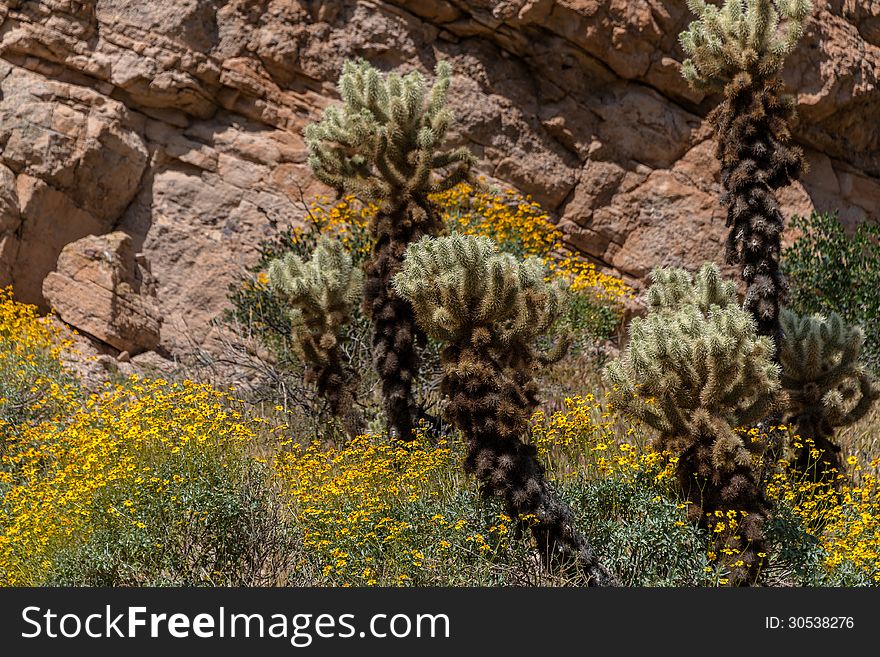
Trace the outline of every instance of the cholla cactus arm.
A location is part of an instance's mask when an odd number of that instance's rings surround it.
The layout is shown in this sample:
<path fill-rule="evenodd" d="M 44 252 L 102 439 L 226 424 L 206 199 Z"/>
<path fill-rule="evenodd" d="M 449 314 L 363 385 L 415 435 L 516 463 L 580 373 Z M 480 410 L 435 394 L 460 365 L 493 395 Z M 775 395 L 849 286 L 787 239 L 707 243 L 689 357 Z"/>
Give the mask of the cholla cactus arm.
<path fill-rule="evenodd" d="M 804 442 L 811 440 L 822 455 L 817 462 L 810 457 L 810 444 L 805 444 L 798 451 L 796 464 L 804 470 L 820 470 L 813 473 L 821 476 L 828 471 L 842 472 L 843 466 L 840 457 L 840 447 L 834 440 L 834 428 L 855 422 L 866 414 L 875 400 L 880 396 L 880 390 L 859 360 L 863 337 L 862 329 L 847 325 L 839 315 L 833 313 L 826 317 L 821 315 L 803 316 L 784 308 L 781 318 L 784 335 L 780 356 L 783 369 L 782 384 L 788 395 L 787 413 Z"/>
<path fill-rule="evenodd" d="M 732 284 L 722 279 L 716 265 L 704 265 L 694 280 L 685 270 L 658 270 L 653 273 L 653 284 L 648 293 L 650 309 L 646 318 L 634 320 L 630 328 L 630 341 L 620 358 L 605 369 L 606 377 L 612 385 L 612 401 L 626 414 L 645 422 L 659 431 L 659 447 L 677 454 L 679 486 L 690 503 L 689 514 L 710 530 L 715 522 L 707 514 L 735 510 L 743 520 L 738 533 L 712 531 L 713 537 L 724 547 L 737 553 L 729 562 L 731 583 L 751 583 L 760 569 L 765 551 L 762 527 L 769 512 L 757 483 L 751 456 L 756 446 L 732 429 L 748 423 L 772 405 L 780 384 L 778 368 L 771 360 L 773 348 L 767 337 L 757 337 L 752 317 L 739 307 Z"/>
<path fill-rule="evenodd" d="M 484 492 L 502 497 L 512 517 L 535 515 L 539 521 L 530 526 L 543 561 L 549 569 L 585 576 L 590 585 L 615 583 L 613 578 L 599 563 L 587 542 L 575 527 L 571 511 L 558 498 L 547 481 L 533 445 L 523 443 L 531 413 L 537 402 L 533 370 L 540 357 L 534 343 L 561 314 L 564 291 L 559 285 L 546 282 L 544 266 L 537 260 L 520 261 L 510 254 L 500 253 L 488 238 L 455 234 L 441 238 L 425 238 L 409 246 L 402 270 L 393 278 L 397 292 L 411 302 L 420 326 L 429 335 L 443 343 L 442 361 L 444 370 L 442 390 L 446 400 L 444 414 L 466 437 L 468 444 L 466 468 L 477 476 Z"/>
<path fill-rule="evenodd" d="M 844 404 L 848 400 L 846 395 L 840 394 L 840 402 L 835 399 L 829 405 L 838 410 L 831 422 L 832 426 L 845 426 L 856 422 L 864 417 L 870 409 L 875 401 L 880 400 L 880 387 L 866 371 L 860 370 L 858 378 L 858 390 L 850 389 L 852 396 L 858 395 L 858 402 L 848 411 L 842 412 Z"/>
<path fill-rule="evenodd" d="M 683 64 L 683 73 L 688 82 L 698 88 L 719 91 L 740 73 L 745 72 L 761 77 L 770 77 L 779 73 L 786 57 L 792 52 L 803 32 L 804 25 L 813 8 L 810 0 L 726 0 L 721 8 L 701 0 L 688 0 L 688 7 L 698 17 L 680 37 L 681 45 L 689 57 Z"/>
<path fill-rule="evenodd" d="M 441 220 L 428 198 L 431 193 L 446 190 L 468 177 L 474 158 L 466 148 L 445 149 L 444 144 L 454 117 L 446 104 L 453 71 L 447 62 L 439 62 L 435 71 L 435 82 L 429 90 L 420 72 L 384 75 L 364 61 L 346 62 L 339 83 L 343 105 L 327 109 L 321 122 L 308 127 L 305 134 L 310 153 L 309 164 L 319 179 L 338 190 L 378 204 L 379 211 L 369 227 L 375 242 L 372 258 L 367 264 L 363 307 L 372 321 L 372 345 L 374 365 L 382 381 L 382 391 L 390 432 L 401 439 L 411 440 L 414 420 L 418 413 L 412 394 L 412 385 L 419 368 L 414 344 L 420 339 L 410 304 L 392 292 L 391 279 L 399 270 L 406 246 L 422 236 L 439 233 Z"/>
<path fill-rule="evenodd" d="M 473 162 L 473 156 L 466 148 L 442 149 L 453 116 L 446 104 L 452 73 L 451 66 L 446 62 L 439 62 L 435 70 L 436 81 L 428 94 L 422 73 L 413 72 L 404 76 L 393 74 L 385 76 L 364 60 L 346 62 L 338 84 L 343 106 L 327 108 L 322 121 L 307 127 L 305 134 L 310 153 L 309 164 L 319 179 L 341 192 L 363 195 L 365 200 L 381 203 L 396 195 L 401 203 L 409 198 L 422 202 L 434 191 L 448 188 L 461 180 Z"/>
<path fill-rule="evenodd" d="M 704 266 L 695 282 L 686 270 L 671 268 L 655 269 L 652 273 L 652 284 L 648 291 L 647 297 L 649 308 L 660 310 L 674 310 L 684 305 L 697 306 L 703 313 L 707 313 L 711 306 L 726 306 L 736 302 L 736 284 L 724 279 L 717 267 Z"/>
<path fill-rule="evenodd" d="M 661 432 L 668 433 L 673 432 L 673 427 L 666 413 L 659 412 L 654 410 L 655 406 L 646 402 L 644 397 L 636 393 L 637 388 L 628 374 L 629 368 L 624 366 L 620 359 L 609 364 L 605 371 L 605 375 L 614 388 L 615 405 L 623 410 L 630 416 L 645 423 Z"/>
<path fill-rule="evenodd" d="M 289 252 L 269 265 L 270 286 L 285 298 L 290 306 L 288 313 L 291 323 L 291 330 L 297 350 L 306 367 L 306 380 L 315 384 L 319 392 L 327 401 L 334 415 L 339 414 L 346 399 L 352 372 L 346 372 L 341 360 L 339 342 L 342 330 L 350 320 L 353 307 L 361 295 L 362 275 L 340 241 L 322 237 L 308 262 Z"/>
<path fill-rule="evenodd" d="M 683 75 L 693 87 L 723 92 L 723 101 L 707 117 L 715 132 L 724 190 L 721 200 L 727 211 L 728 238 L 726 244 L 726 258 L 729 263 L 741 265 L 742 277 L 748 286 L 744 304 L 757 323 L 759 334 L 770 336 L 776 344 L 780 341 L 779 310 L 788 289 L 779 268 L 780 242 L 785 223 L 774 191 L 797 180 L 804 166 L 801 150 L 792 146 L 789 126 L 794 114 L 794 101 L 783 93 L 779 74 L 786 58 L 794 48 L 812 8 L 810 0 L 726 0 L 721 8 L 700 0 L 693 0 L 688 3 L 697 18 L 681 36 L 681 43 L 689 58 L 683 64 Z"/>

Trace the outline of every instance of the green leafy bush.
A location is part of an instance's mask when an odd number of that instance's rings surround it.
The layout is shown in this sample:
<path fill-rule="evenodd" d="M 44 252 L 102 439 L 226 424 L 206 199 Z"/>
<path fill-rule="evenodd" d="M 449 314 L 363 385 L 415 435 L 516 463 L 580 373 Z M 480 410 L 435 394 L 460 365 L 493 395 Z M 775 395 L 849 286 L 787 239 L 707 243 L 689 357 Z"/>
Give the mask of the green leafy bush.
<path fill-rule="evenodd" d="M 87 540 L 57 554 L 46 584 L 68 586 L 258 586 L 296 585 L 302 554 L 301 540 L 297 530 L 270 484 L 270 473 L 251 459 L 232 453 L 222 460 L 193 450 L 186 455 L 190 463 L 170 462 L 158 463 L 151 474 L 163 480 L 178 481 L 174 495 L 137 496 L 137 487 L 130 485 L 107 486 L 94 497 L 89 512 L 92 519 Z M 135 514 L 124 513 L 129 499 L 139 500 Z M 122 513 L 106 513 L 106 509 L 122 509 Z M 181 480 L 181 467 L 190 475 Z"/>
<path fill-rule="evenodd" d="M 639 475 L 636 479 L 611 476 L 593 481 L 582 480 L 566 487 L 565 493 L 572 500 L 572 506 L 582 526 L 587 527 L 590 541 L 602 547 L 603 560 L 625 586 L 703 586 L 717 583 L 718 569 L 711 565 L 705 548 L 707 539 L 704 532 L 691 523 L 685 522 L 685 511 L 665 487 L 656 486 L 649 477 Z"/>
<path fill-rule="evenodd" d="M 35 306 L 19 303 L 14 300 L 11 288 L 0 288 L 0 456 L 4 455 L 13 436 L 19 436 L 21 428 L 34 425 L 54 416 L 69 400 L 80 396 L 78 381 L 63 365 L 62 354 L 72 346 L 63 336 L 61 328 L 49 318 L 41 318 Z"/>
<path fill-rule="evenodd" d="M 813 213 L 808 217 L 794 216 L 790 225 L 803 233 L 783 254 L 783 269 L 790 282 L 789 306 L 801 315 L 839 313 L 848 324 L 861 325 L 866 338 L 862 348 L 862 360 L 873 370 L 880 370 L 880 324 L 876 321 L 880 314 L 880 225 L 867 223 L 862 224 L 849 236 L 835 214 Z"/>

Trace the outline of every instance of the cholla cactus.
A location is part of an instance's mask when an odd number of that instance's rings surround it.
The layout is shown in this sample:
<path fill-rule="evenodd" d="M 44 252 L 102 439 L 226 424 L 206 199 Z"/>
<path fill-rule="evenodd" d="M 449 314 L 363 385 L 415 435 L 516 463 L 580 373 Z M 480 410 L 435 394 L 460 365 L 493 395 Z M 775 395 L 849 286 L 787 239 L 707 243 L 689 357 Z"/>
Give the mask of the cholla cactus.
<path fill-rule="evenodd" d="M 315 385 L 319 393 L 327 402 L 333 415 L 338 415 L 345 410 L 345 403 L 350 395 L 352 373 L 347 372 L 342 362 L 339 343 L 342 329 L 350 321 L 352 308 L 361 295 L 362 275 L 340 241 L 323 236 L 314 251 L 310 260 L 306 262 L 291 252 L 269 264 L 270 286 L 286 298 L 292 308 L 288 311 L 294 343 L 306 369 L 306 381 Z"/>
<path fill-rule="evenodd" d="M 683 75 L 693 87 L 724 92 L 723 101 L 708 117 L 717 141 L 717 156 L 721 162 L 724 191 L 722 202 L 727 210 L 727 224 L 730 228 L 726 246 L 726 256 L 729 263 L 740 264 L 747 289 L 744 305 L 756 320 L 759 334 L 772 337 L 777 344 L 781 338 L 778 319 L 780 306 L 788 290 L 779 268 L 780 241 L 784 223 L 774 191 L 795 181 L 804 167 L 802 151 L 790 145 L 789 123 L 794 114 L 794 101 L 782 93 L 782 85 L 778 75 L 786 58 L 800 37 L 812 7 L 810 0 L 726 0 L 722 9 L 701 0 L 689 0 L 688 5 L 698 18 L 680 37 L 682 45 L 690 58 L 683 63 Z"/>
<path fill-rule="evenodd" d="M 817 479 L 827 479 L 832 470 L 842 474 L 843 468 L 840 458 L 840 447 L 834 440 L 835 428 L 853 423 L 865 415 L 880 394 L 880 390 L 858 359 L 864 337 L 860 328 L 846 325 L 841 317 L 835 313 L 825 317 L 821 315 L 802 316 L 785 308 L 781 316 L 784 338 L 781 346 L 780 361 L 783 368 L 782 385 L 788 395 L 786 412 L 802 441 L 797 453 L 796 465 L 804 471 L 812 470 Z M 819 459 L 810 457 L 811 446 L 820 451 Z"/>
<path fill-rule="evenodd" d="M 310 151 L 309 164 L 317 177 L 331 187 L 376 203 L 415 201 L 428 213 L 427 194 L 448 190 L 466 178 L 473 157 L 466 148 L 443 150 L 442 146 L 454 116 L 445 105 L 453 71 L 447 62 L 439 62 L 435 70 L 436 81 L 429 93 L 426 89 L 424 78 L 418 71 L 402 77 L 393 73 L 385 76 L 366 61 L 346 62 L 338 84 L 344 105 L 327 109 L 321 122 L 307 127 L 305 134 Z M 433 175 L 451 165 L 453 171 L 440 175 Z"/>
<path fill-rule="evenodd" d="M 444 411 L 447 418 L 461 430 L 469 443 L 465 467 L 476 475 L 486 494 L 499 494 L 512 517 L 535 516 L 532 531 L 545 564 L 549 569 L 576 572 L 594 586 L 615 582 L 597 560 L 585 539 L 577 532 L 570 510 L 559 500 L 547 482 L 534 447 L 521 441 L 526 432 L 530 415 L 537 402 L 537 387 L 532 375 L 537 362 L 548 357 L 536 351 L 535 342 L 553 324 L 563 310 L 564 291 L 557 284 L 547 284 L 543 265 L 536 259 L 521 261 L 509 254 L 499 253 L 489 238 L 455 234 L 444 238 L 424 238 L 408 248 L 402 271 L 393 280 L 398 293 L 411 301 L 420 327 L 445 346 L 441 356 L 444 373 L 442 391 L 447 400 Z"/>
<path fill-rule="evenodd" d="M 716 541 L 715 551 L 730 571 L 730 583 L 739 585 L 754 582 L 766 552 L 763 528 L 769 510 L 759 488 L 751 455 L 761 447 L 734 429 L 755 422 L 769 410 L 779 385 L 778 366 L 771 361 L 773 346 L 767 338 L 756 336 L 753 318 L 738 305 L 733 282 L 724 281 L 715 265 L 705 264 L 694 281 L 685 270 L 656 269 L 648 296 L 649 312 L 646 318 L 635 318 L 630 327 L 631 340 L 622 356 L 606 368 L 606 377 L 613 386 L 613 401 L 627 414 L 659 430 L 659 448 L 678 456 L 678 483 L 689 506 L 690 517 L 709 530 Z M 736 530 L 730 531 L 730 512 L 736 517 Z"/>
<path fill-rule="evenodd" d="M 366 265 L 365 308 L 373 323 L 373 361 L 381 378 L 386 413 L 392 434 L 409 441 L 416 412 L 412 399 L 412 383 L 418 368 L 415 349 L 416 329 L 411 307 L 392 292 L 391 279 L 398 271 L 407 245 L 424 235 L 437 234 L 441 222 L 427 195 L 449 189 L 467 177 L 473 158 L 467 149 L 443 150 L 443 144 L 453 116 L 445 104 L 451 79 L 451 67 L 443 61 L 436 66 L 436 82 L 429 92 L 421 73 L 383 75 L 365 61 L 346 62 L 339 84 L 343 105 L 326 109 L 322 122 L 307 127 L 305 134 L 310 151 L 309 165 L 318 178 L 341 193 L 357 195 L 363 200 L 377 203 L 380 209 L 370 227 L 375 243 L 371 261 Z"/>
<path fill-rule="evenodd" d="M 803 33 L 804 24 L 812 9 L 811 0 L 727 0 L 721 8 L 701 0 L 688 0 L 688 6 L 698 17 L 680 37 L 683 48 L 690 57 L 683 63 L 683 75 L 692 86 L 713 91 L 720 91 L 742 71 L 756 76 L 767 78 L 777 75 L 782 68 L 786 57 L 792 52 Z"/>

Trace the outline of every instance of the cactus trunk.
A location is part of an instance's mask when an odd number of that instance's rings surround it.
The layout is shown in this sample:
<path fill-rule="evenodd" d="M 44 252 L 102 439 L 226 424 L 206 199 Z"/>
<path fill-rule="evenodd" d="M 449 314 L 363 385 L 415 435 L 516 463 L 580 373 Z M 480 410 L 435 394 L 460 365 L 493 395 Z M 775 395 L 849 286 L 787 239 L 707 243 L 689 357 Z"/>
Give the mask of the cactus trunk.
<path fill-rule="evenodd" d="M 830 426 L 820 412 L 805 412 L 795 419 L 796 434 L 799 438 L 801 446 L 796 448 L 794 466 L 797 470 L 806 474 L 814 481 L 832 482 L 838 474 L 842 474 L 845 470 L 841 456 L 841 448 L 835 441 L 835 433 L 834 428 Z M 813 453 L 814 449 L 819 451 L 818 457 Z"/>
<path fill-rule="evenodd" d="M 538 404 L 535 366 L 563 355 L 568 342 L 564 337 L 549 354 L 538 352 L 536 341 L 547 334 L 563 311 L 566 294 L 559 281 L 547 283 L 545 266 L 535 258 L 522 261 L 509 254 L 499 253 L 494 243 L 483 237 L 453 235 L 445 238 L 423 239 L 409 247 L 402 271 L 395 278 L 395 289 L 412 302 L 419 325 L 431 336 L 444 344 L 441 360 L 444 374 L 441 386 L 445 402 L 444 415 L 466 438 L 468 447 L 465 468 L 477 476 L 484 494 L 501 496 L 510 516 L 530 525 L 545 569 L 566 579 L 594 586 L 618 583 L 598 561 L 584 537 L 576 530 L 573 514 L 550 487 L 533 446 L 523 442 L 531 413 Z"/>
<path fill-rule="evenodd" d="M 726 86 L 724 100 L 709 117 L 717 138 L 717 155 L 722 167 L 723 203 L 727 212 L 727 225 L 730 229 L 726 244 L 726 257 L 729 264 L 741 265 L 741 276 L 746 285 L 744 308 L 755 318 L 758 334 L 768 336 L 778 345 L 781 339 L 779 312 L 787 292 L 787 286 L 779 265 L 779 259 L 784 220 L 774 191 L 790 184 L 800 175 L 803 164 L 800 150 L 787 144 L 790 138 L 788 125 L 793 113 L 792 103 L 781 95 L 781 82 L 777 79 L 759 82 L 753 75 L 740 74 Z"/>
<path fill-rule="evenodd" d="M 415 342 L 424 338 L 417 326 L 411 303 L 398 295 L 392 285 L 393 277 L 400 271 L 407 245 L 436 230 L 438 222 L 433 212 L 422 212 L 423 220 L 416 222 L 406 205 L 400 205 L 377 220 L 377 229 L 387 229 L 377 235 L 372 258 L 366 265 L 364 295 L 364 307 L 372 322 L 372 345 L 374 366 L 382 382 L 382 394 L 390 432 L 400 440 L 409 441 L 414 437 L 413 430 L 418 414 L 412 391 L 414 380 L 418 373 L 418 358 Z"/>
<path fill-rule="evenodd" d="M 482 354 L 480 347 L 452 345 L 446 348 L 442 355 L 445 376 L 442 385 L 443 394 L 449 399 L 445 412 L 447 419 L 461 430 L 467 441 L 465 469 L 475 475 L 485 495 L 497 495 L 504 501 L 508 515 L 514 518 L 527 518 L 543 564 L 548 571 L 571 580 L 593 586 L 617 585 L 616 580 L 599 562 L 588 543 L 577 530 L 571 510 L 558 497 L 548 483 L 534 447 L 519 440 L 527 428 L 527 411 L 536 407 L 535 385 L 530 376 L 520 376 L 518 381 L 510 379 L 499 364 Z M 472 336 L 465 342 L 479 345 L 479 339 Z M 478 335 L 487 328 L 475 327 L 474 333 Z"/>
<path fill-rule="evenodd" d="M 727 572 L 728 586 L 747 586 L 755 582 L 766 560 L 767 548 L 764 527 L 769 516 L 769 505 L 761 490 L 753 466 L 736 463 L 729 468 L 719 468 L 713 463 L 712 454 L 716 436 L 710 434 L 701 436 L 681 454 L 677 466 L 677 475 L 679 488 L 688 504 L 688 517 L 709 533 L 716 558 Z"/>

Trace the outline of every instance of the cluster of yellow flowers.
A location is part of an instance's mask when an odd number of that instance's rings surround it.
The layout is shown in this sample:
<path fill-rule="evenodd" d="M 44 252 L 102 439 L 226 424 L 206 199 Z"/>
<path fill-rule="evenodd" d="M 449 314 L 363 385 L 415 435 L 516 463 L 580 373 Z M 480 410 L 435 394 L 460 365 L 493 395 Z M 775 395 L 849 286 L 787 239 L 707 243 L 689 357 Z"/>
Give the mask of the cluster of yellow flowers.
<path fill-rule="evenodd" d="M 445 224 L 458 232 L 489 237 L 502 249 L 523 257 L 533 256 L 543 259 L 552 275 L 564 277 L 570 282 L 572 291 L 592 293 L 599 300 L 617 304 L 634 293 L 620 278 L 599 272 L 592 263 L 563 252 L 563 235 L 538 203 L 510 188 L 499 193 L 475 188 L 467 183 L 462 183 L 446 192 L 434 195 L 430 198 L 442 212 Z"/>
<path fill-rule="evenodd" d="M 880 479 L 872 472 L 866 471 L 853 455 L 848 460 L 852 480 L 838 473 L 832 479 L 834 483 L 817 481 L 812 476 L 792 469 L 787 461 L 780 460 L 766 487 L 770 500 L 787 503 L 808 533 L 818 538 L 823 550 L 825 567 L 830 571 L 847 564 L 865 572 L 876 582 L 880 583 Z M 872 470 L 876 471 L 879 459 L 875 459 L 870 465 Z M 793 447 L 800 448 L 802 444 L 796 435 Z M 816 460 L 820 457 L 818 450 L 812 449 L 811 454 Z"/>
<path fill-rule="evenodd" d="M 384 435 L 360 435 L 341 447 L 325 446 L 316 441 L 304 446 L 289 439 L 282 440 L 275 461 L 275 470 L 289 496 L 292 511 L 304 527 L 303 545 L 311 555 L 319 557 L 325 578 L 352 584 L 371 586 L 381 583 L 408 584 L 418 580 L 420 571 L 434 569 L 455 551 L 469 548 L 479 554 L 505 549 L 510 518 L 502 515 L 484 532 L 474 530 L 470 520 L 437 512 L 433 502 L 455 490 L 461 446 L 442 440 L 432 443 L 421 429 L 412 443 L 389 442 Z M 443 537 L 435 541 L 425 540 L 432 534 Z"/>
<path fill-rule="evenodd" d="M 649 473 L 655 483 L 670 481 L 674 474 L 678 458 L 670 454 L 649 449 L 629 441 L 636 433 L 632 427 L 624 428 L 613 408 L 590 393 L 584 396 L 575 396 L 564 400 L 565 408 L 549 416 L 542 410 L 536 411 L 531 420 L 531 442 L 537 449 L 542 462 L 547 463 L 559 479 L 568 476 L 604 477 L 611 476 L 628 478 Z"/>
<path fill-rule="evenodd" d="M 52 376 L 61 373 L 61 357 L 65 350 L 71 348 L 71 341 L 63 339 L 60 328 L 51 322 L 50 318 L 41 318 L 35 306 L 19 303 L 14 300 L 11 288 L 0 288 L 0 377 L 0 435 L 17 431 L 11 418 L 24 415 L 33 418 L 43 415 L 48 409 L 52 398 L 69 397 L 73 392 L 71 385 Z M 49 390 L 52 395 L 47 398 L 43 397 L 42 390 Z M 0 454 L 4 453 L 4 445 L 0 441 Z"/>
<path fill-rule="evenodd" d="M 741 558 L 734 558 L 741 556 L 748 546 L 744 545 L 738 550 L 729 546 L 742 543 L 742 536 L 739 532 L 742 520 L 748 515 L 747 511 L 730 509 L 725 511 L 717 510 L 707 514 L 707 525 L 711 534 L 717 535 L 716 540 L 709 550 L 707 555 L 710 563 L 725 563 L 727 568 L 741 568 L 745 566 L 745 561 Z M 718 584 L 726 586 L 729 582 L 729 578 L 720 576 L 722 572 L 708 565 L 706 572 L 715 572 Z M 758 557 L 763 558 L 767 557 L 767 553 L 758 551 Z M 715 552 L 716 548 L 721 554 Z"/>
<path fill-rule="evenodd" d="M 438 495 L 436 475 L 448 465 L 452 451 L 444 444 L 431 447 L 422 435 L 410 446 L 383 440 L 381 436 L 362 435 L 340 448 L 322 446 L 316 441 L 304 447 L 290 439 L 283 441 L 281 446 L 290 448 L 278 454 L 275 464 L 278 475 L 284 482 L 298 513 L 306 525 L 305 548 L 335 551 L 336 562 L 332 567 L 337 570 L 344 568 L 347 555 L 338 546 L 350 544 L 351 549 L 360 550 L 370 543 L 387 544 L 400 539 L 408 529 L 407 524 L 388 515 L 396 501 L 415 502 L 423 496 Z"/>
<path fill-rule="evenodd" d="M 319 197 L 309 206 L 309 217 L 312 224 L 320 233 L 329 233 L 338 237 L 346 248 L 356 257 L 366 257 L 371 253 L 372 242 L 369 236 L 369 225 L 378 212 L 378 206 L 371 203 L 363 204 L 352 195 L 348 195 L 333 203 L 328 197 Z"/>
<path fill-rule="evenodd" d="M 40 316 L 36 306 L 17 302 L 13 297 L 12 287 L 0 288 L 0 359 L 9 360 L 15 358 L 28 362 L 33 362 L 41 352 L 56 359 L 71 345 L 70 341 L 63 340 L 59 328 Z M 4 370 L 8 370 L 9 366 L 4 364 Z"/>
<path fill-rule="evenodd" d="M 545 260 L 551 272 L 566 278 L 570 283 L 570 289 L 574 292 L 585 292 L 594 296 L 597 300 L 612 304 L 619 304 L 626 299 L 634 297 L 634 290 L 620 278 L 600 272 L 594 265 L 582 259 L 568 255 L 562 258 Z"/>
<path fill-rule="evenodd" d="M 430 196 L 431 200 L 441 211 L 445 223 L 460 233 L 488 237 L 498 244 L 500 248 L 522 256 L 544 256 L 558 246 L 559 233 L 539 204 L 511 189 L 498 193 L 475 189 L 469 183 L 461 183 L 448 191 Z"/>
<path fill-rule="evenodd" d="M 187 499 L 175 494 L 197 467 L 193 452 L 201 459 L 225 459 L 231 448 L 238 449 L 253 440 L 257 427 L 235 408 L 240 402 L 230 395 L 198 383 L 131 379 L 124 384 L 106 385 L 102 393 L 83 396 L 76 386 L 36 377 L 27 382 L 25 403 L 28 421 L 13 424 L 6 413 L 0 424 L 0 585 L 32 585 L 40 582 L 57 552 L 88 537 L 90 516 L 95 512 L 115 515 L 136 526 L 144 521 L 139 517 L 139 500 L 146 496 L 163 495 L 170 505 L 186 505 Z M 0 293 L 0 375 L 7 386 L 10 378 L 27 373 L 11 360 L 27 363 L 42 359 L 59 364 L 66 344 L 55 327 L 38 316 L 36 308 L 13 302 L 8 291 Z M 93 503 L 99 490 L 122 486 L 132 493 L 120 506 L 96 510 Z M 157 476 L 157 465 L 170 463 L 172 475 Z"/>
<path fill-rule="evenodd" d="M 96 512 L 114 515 L 138 527 L 144 527 L 138 505 L 145 497 L 160 495 L 172 506 L 188 504 L 185 496 L 177 494 L 189 477 L 197 475 L 196 462 L 206 458 L 224 460 L 230 451 L 254 440 L 255 427 L 233 408 L 237 400 L 206 385 L 185 381 L 181 383 L 133 378 L 124 385 L 107 385 L 102 393 L 90 396 L 83 404 L 68 404 L 68 414 L 23 429 L 0 459 L 0 483 L 5 484 L 0 517 L 0 585 L 30 585 L 38 582 L 51 564 L 52 554 L 88 537 L 90 515 Z M 119 508 L 94 509 L 95 494 L 109 487 L 122 487 L 132 492 Z M 164 476 L 157 476 L 157 466 L 166 465 Z"/>

